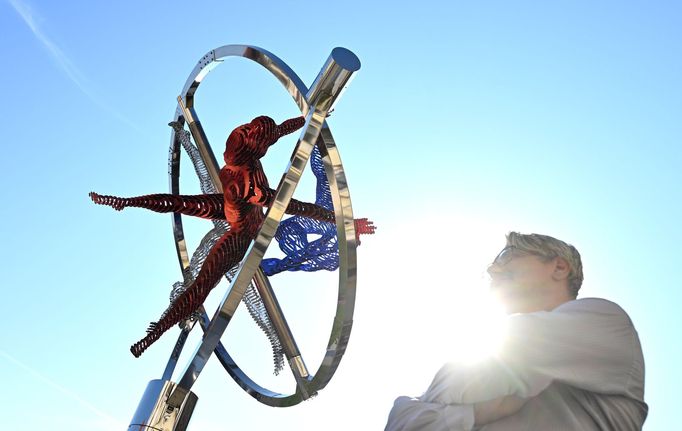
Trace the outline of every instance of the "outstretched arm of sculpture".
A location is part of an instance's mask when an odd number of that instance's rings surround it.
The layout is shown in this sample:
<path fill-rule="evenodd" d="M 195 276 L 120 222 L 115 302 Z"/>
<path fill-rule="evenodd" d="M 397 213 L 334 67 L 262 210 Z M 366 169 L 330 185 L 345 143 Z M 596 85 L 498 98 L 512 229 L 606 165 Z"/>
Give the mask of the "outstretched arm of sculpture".
<path fill-rule="evenodd" d="M 302 202 L 292 198 L 289 203 L 285 212 L 292 215 L 297 215 L 321 221 L 333 223 L 335 222 L 335 215 L 333 211 L 311 203 Z M 265 207 L 269 207 L 274 203 L 276 192 L 273 188 L 263 188 L 260 194 L 254 196 L 249 199 L 249 202 L 253 204 Z"/>
<path fill-rule="evenodd" d="M 187 195 L 161 194 L 153 194 L 129 198 L 124 198 L 106 195 L 100 195 L 94 192 L 90 192 L 89 195 L 93 202 L 97 204 L 110 206 L 118 211 L 128 207 L 136 207 L 143 208 L 160 213 L 165 213 L 172 212 L 209 219 L 225 220 L 223 194 Z"/>
<path fill-rule="evenodd" d="M 303 202 L 292 198 L 289 203 L 285 212 L 288 214 L 301 216 L 329 223 L 335 223 L 335 216 L 334 212 L 315 204 Z M 276 191 L 270 188 L 262 190 L 262 194 L 252 197 L 250 200 L 251 203 L 261 206 L 271 206 L 275 199 Z M 375 224 L 366 218 L 354 219 L 356 236 L 359 241 L 359 235 L 364 234 L 374 234 L 376 229 Z"/>
<path fill-rule="evenodd" d="M 93 202 L 100 205 L 110 206 L 118 211 L 128 207 L 138 207 L 161 213 L 173 212 L 208 219 L 225 220 L 223 194 L 195 195 L 154 194 L 128 198 L 105 195 L 100 195 L 91 191 L 89 195 Z M 292 199 L 289 204 L 286 211 L 287 214 L 303 216 L 308 218 L 331 223 L 335 223 L 335 217 L 333 212 L 317 205 Z M 355 219 L 355 226 L 356 234 L 374 234 L 376 227 L 367 218 Z M 264 206 L 269 206 L 274 199 L 275 190 L 270 189 L 266 192 L 268 203 Z M 264 205 L 258 201 L 258 205 Z"/>

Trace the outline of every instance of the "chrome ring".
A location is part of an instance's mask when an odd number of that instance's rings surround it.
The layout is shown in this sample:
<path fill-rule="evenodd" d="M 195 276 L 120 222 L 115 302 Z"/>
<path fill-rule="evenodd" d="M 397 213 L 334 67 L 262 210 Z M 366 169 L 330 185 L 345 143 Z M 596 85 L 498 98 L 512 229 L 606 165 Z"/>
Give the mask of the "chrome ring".
<path fill-rule="evenodd" d="M 336 312 L 324 359 L 316 372 L 297 377 L 297 391 L 293 394 L 284 394 L 273 392 L 257 384 L 242 371 L 220 342 L 214 352 L 227 372 L 245 391 L 264 404 L 281 407 L 292 406 L 313 395 L 326 386 L 336 370 L 344 353 L 350 336 L 355 300 L 356 274 L 356 245 L 351 202 L 345 175 L 337 147 L 328 126 L 324 120 L 317 143 L 322 155 L 332 196 L 336 218 L 339 252 L 339 286 Z M 275 55 L 259 47 L 240 45 L 226 45 L 211 51 L 204 55 L 190 74 L 178 99 L 184 106 L 184 110 L 180 107 L 176 110 L 174 120 L 184 120 L 187 114 L 194 116 L 190 129 L 200 150 L 204 162 L 215 182 L 219 168 L 194 111 L 194 95 L 203 80 L 211 70 L 222 63 L 225 57 L 243 57 L 258 63 L 275 76 L 293 98 L 303 115 L 308 115 L 310 108 L 306 96 L 308 89 L 294 71 Z M 169 155 L 170 193 L 179 194 L 180 145 L 173 130 Z M 181 215 L 173 214 L 173 230 L 178 258 L 182 269 L 189 267 L 189 256 L 184 238 Z M 191 386 L 201 369 L 193 373 L 189 371 L 178 386 Z M 288 358 L 290 366 L 296 377 L 296 369 L 303 363 L 295 358 Z M 259 269 L 254 280 L 267 283 L 267 278 Z M 206 330 L 210 322 L 204 312 L 202 326 Z M 197 142 L 203 139 L 203 148 Z"/>

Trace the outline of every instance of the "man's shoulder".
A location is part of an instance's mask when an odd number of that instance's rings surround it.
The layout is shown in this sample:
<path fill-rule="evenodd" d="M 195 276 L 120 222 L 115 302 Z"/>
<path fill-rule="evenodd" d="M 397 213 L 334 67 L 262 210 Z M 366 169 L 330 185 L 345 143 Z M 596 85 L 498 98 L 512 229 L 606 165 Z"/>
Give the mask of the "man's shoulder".
<path fill-rule="evenodd" d="M 632 323 L 628 315 L 622 307 L 613 301 L 601 298 L 580 298 L 562 304 L 553 311 L 558 312 L 571 312 L 595 314 L 623 317 L 630 325 Z"/>
<path fill-rule="evenodd" d="M 602 298 L 590 297 L 588 298 L 581 298 L 568 301 L 560 305 L 556 310 L 565 309 L 580 309 L 612 311 L 616 311 L 625 312 L 619 305 L 612 301 Z"/>

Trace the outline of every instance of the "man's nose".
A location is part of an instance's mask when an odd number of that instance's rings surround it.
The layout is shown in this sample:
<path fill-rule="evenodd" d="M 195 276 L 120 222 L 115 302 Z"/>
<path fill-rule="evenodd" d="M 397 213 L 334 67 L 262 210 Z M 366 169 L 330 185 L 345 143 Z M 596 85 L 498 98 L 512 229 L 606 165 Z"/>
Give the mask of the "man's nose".
<path fill-rule="evenodd" d="M 491 264 L 490 264 L 486 270 L 486 271 L 491 278 L 493 278 L 497 275 L 499 275 L 501 271 L 498 265 L 494 263 L 493 263 Z"/>
<path fill-rule="evenodd" d="M 491 281 L 506 279 L 510 277 L 510 273 L 498 264 L 494 263 L 489 265 L 486 271 L 490 277 Z"/>

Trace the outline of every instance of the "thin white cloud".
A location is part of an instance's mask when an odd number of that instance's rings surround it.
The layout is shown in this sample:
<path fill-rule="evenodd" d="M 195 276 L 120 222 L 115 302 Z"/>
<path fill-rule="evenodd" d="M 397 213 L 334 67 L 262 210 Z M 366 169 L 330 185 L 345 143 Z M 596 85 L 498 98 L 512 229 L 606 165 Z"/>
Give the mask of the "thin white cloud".
<path fill-rule="evenodd" d="M 48 51 L 48 52 L 70 79 L 77 85 L 79 89 L 87 95 L 92 98 L 85 86 L 83 76 L 75 66 L 59 47 L 43 33 L 36 21 L 36 16 L 29 4 L 16 0 L 9 0 L 10 4 L 21 17 L 25 23 L 30 29 L 34 35 Z"/>
<path fill-rule="evenodd" d="M 38 380 L 74 400 L 97 416 L 97 428 L 104 430 L 123 429 L 127 424 L 114 418 L 101 410 L 74 392 L 54 381 L 33 368 L 25 364 L 3 350 L 0 350 L 0 355 L 10 362 L 23 370 Z"/>
<path fill-rule="evenodd" d="M 22 19 L 29 28 L 33 34 L 44 47 L 66 75 L 78 88 L 83 93 L 96 105 L 112 114 L 138 131 L 142 131 L 139 126 L 104 102 L 91 90 L 87 84 L 87 80 L 74 64 L 59 46 L 50 39 L 42 30 L 38 24 L 38 16 L 27 2 L 20 0 L 8 0 L 9 3 Z"/>

